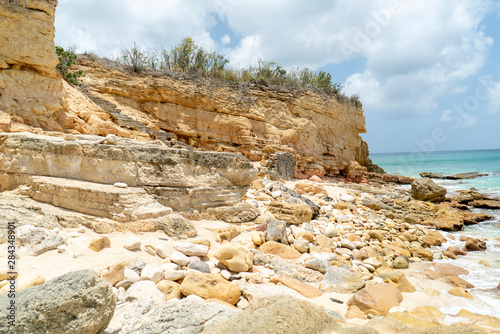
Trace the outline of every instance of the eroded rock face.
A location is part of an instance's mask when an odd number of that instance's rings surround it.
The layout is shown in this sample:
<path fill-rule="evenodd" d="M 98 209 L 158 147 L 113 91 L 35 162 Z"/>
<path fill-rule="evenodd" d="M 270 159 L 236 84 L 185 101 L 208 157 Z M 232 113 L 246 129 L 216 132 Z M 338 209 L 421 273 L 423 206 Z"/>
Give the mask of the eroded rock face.
<path fill-rule="evenodd" d="M 356 160 L 362 164 L 368 161 L 368 147 L 358 134 L 366 132 L 363 111 L 360 102 L 339 99 L 305 90 L 279 89 L 249 84 L 238 88 L 227 85 L 217 86 L 209 80 L 181 80 L 171 77 L 134 77 L 104 68 L 100 64 L 90 60 L 82 59 L 79 68 L 87 73 L 86 82 L 94 94 L 105 100 L 113 101 L 119 109 L 132 108 L 143 115 L 149 114 L 149 122 L 166 131 L 173 133 L 193 146 L 206 150 L 240 152 L 251 160 L 257 161 L 267 157 L 274 152 L 285 151 L 300 155 L 297 164 L 297 176 L 323 175 L 325 171 L 331 174 L 338 174 L 347 167 L 350 161 Z"/>
<path fill-rule="evenodd" d="M 179 210 L 190 208 L 201 208 L 223 204 L 228 205 L 235 204 L 255 177 L 255 170 L 248 160 L 240 155 L 230 153 L 198 152 L 181 149 L 174 149 L 152 144 L 144 144 L 134 140 L 120 139 L 115 146 L 102 142 L 102 137 L 92 136 L 78 136 L 77 140 L 71 141 L 56 137 L 26 133 L 2 133 L 0 137 L 0 179 L 3 190 L 12 189 L 26 182 L 30 175 L 39 175 L 57 177 L 103 184 L 125 183 L 133 187 L 142 187 L 163 205 Z M 210 195 L 218 191 L 228 194 L 227 198 Z M 181 197 L 175 196 L 180 192 L 189 192 L 191 196 Z M 117 192 L 132 192 L 127 188 L 116 188 Z"/>

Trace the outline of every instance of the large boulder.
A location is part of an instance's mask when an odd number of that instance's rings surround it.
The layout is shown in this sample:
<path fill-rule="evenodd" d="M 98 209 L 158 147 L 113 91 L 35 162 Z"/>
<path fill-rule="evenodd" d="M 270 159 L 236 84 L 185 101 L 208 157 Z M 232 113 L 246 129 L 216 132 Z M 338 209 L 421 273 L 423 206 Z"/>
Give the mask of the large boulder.
<path fill-rule="evenodd" d="M 202 299 L 196 296 L 192 296 L 181 300 L 171 300 L 158 306 L 141 300 L 119 304 L 116 309 L 115 314 L 104 334 L 137 334 L 170 333 L 197 334 L 214 325 L 237 315 L 240 311 L 234 309 L 216 302 L 206 302 Z"/>
<path fill-rule="evenodd" d="M 235 333 L 255 334 L 268 333 L 305 333 L 312 334 L 317 333 L 332 332 L 339 327 L 334 318 L 329 315 L 320 307 L 310 302 L 287 296 L 270 296 L 262 299 L 252 305 L 244 311 L 231 319 L 221 322 L 205 331 L 204 334 Z"/>
<path fill-rule="evenodd" d="M 384 283 L 367 287 L 355 293 L 347 303 L 348 306 L 354 305 L 358 307 L 363 311 L 374 310 L 381 314 L 386 314 L 393 306 L 398 306 L 403 299 L 401 292 L 396 287 L 396 286 L 390 283 Z"/>
<path fill-rule="evenodd" d="M 16 295 L 15 333 L 43 333 L 60 334 L 71 333 L 80 334 L 102 333 L 109 323 L 113 315 L 117 302 L 111 286 L 93 270 L 81 270 L 68 273 L 52 280 L 42 285 L 23 290 Z M 7 314 L 11 299 L 3 295 L 0 299 L 0 333 L 12 333 L 8 325 Z"/>
<path fill-rule="evenodd" d="M 429 178 L 421 178 L 417 179 L 411 183 L 411 197 L 418 200 L 425 201 L 436 202 L 440 202 L 444 200 L 447 192 L 446 188 L 438 185 L 433 181 Z"/>
<path fill-rule="evenodd" d="M 225 206 L 207 209 L 207 214 L 218 220 L 222 220 L 228 223 L 244 223 L 252 221 L 256 219 L 259 215 L 259 211 L 251 204 L 246 202 L 242 202 L 237 204 L 233 206 Z"/>
<path fill-rule="evenodd" d="M 466 240 L 464 248 L 465 251 L 482 251 L 486 250 L 487 246 L 486 247 L 486 242 L 482 240 L 476 238 L 472 238 L 468 237 Z"/>

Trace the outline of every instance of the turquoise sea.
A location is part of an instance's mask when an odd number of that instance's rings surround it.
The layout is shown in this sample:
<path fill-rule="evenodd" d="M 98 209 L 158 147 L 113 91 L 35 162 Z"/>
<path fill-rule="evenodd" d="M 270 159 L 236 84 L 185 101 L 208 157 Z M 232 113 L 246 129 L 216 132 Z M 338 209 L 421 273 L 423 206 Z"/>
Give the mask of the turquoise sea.
<path fill-rule="evenodd" d="M 437 183 L 447 188 L 449 195 L 460 189 L 469 189 L 473 187 L 479 191 L 500 199 L 500 149 L 491 150 L 455 151 L 371 154 L 370 158 L 388 173 L 415 177 L 419 177 L 419 173 L 424 171 L 448 175 L 471 172 L 486 172 L 486 176 L 463 180 L 433 180 Z M 483 252 L 472 252 L 456 260 L 438 260 L 461 266 L 470 270 L 470 275 L 462 277 L 476 286 L 470 292 L 475 296 L 474 300 L 465 302 L 457 297 L 457 302 L 441 310 L 449 314 L 457 313 L 462 308 L 475 312 L 500 317 L 500 298 L 496 295 L 500 292 L 495 289 L 500 282 L 500 238 L 500 210 L 473 209 L 472 211 L 495 215 L 493 220 L 470 226 L 466 226 L 464 231 L 450 233 L 456 237 L 455 241 L 450 240 L 442 247 L 457 246 L 462 248 L 464 243 L 458 240 L 459 236 L 463 235 L 487 239 L 487 250 Z M 482 260 L 486 260 L 491 266 L 491 268 L 478 263 Z"/>

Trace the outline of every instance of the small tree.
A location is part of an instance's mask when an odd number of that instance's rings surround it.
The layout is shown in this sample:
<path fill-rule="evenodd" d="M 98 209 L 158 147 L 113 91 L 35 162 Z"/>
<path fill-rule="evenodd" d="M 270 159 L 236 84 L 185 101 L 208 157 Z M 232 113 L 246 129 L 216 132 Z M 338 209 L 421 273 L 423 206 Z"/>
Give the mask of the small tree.
<path fill-rule="evenodd" d="M 134 40 L 134 47 L 129 50 L 123 47 L 121 51 L 122 55 L 122 58 L 125 64 L 131 67 L 132 72 L 140 72 L 144 70 L 148 63 L 148 57 L 147 53 L 138 46 Z"/>

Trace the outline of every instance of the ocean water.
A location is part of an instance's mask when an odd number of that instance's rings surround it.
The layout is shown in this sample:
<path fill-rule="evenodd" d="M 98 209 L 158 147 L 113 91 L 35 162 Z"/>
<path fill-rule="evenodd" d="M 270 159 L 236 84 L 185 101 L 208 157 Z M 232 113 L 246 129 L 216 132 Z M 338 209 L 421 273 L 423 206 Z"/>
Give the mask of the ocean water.
<path fill-rule="evenodd" d="M 469 189 L 473 187 L 480 191 L 500 200 L 500 149 L 497 150 L 485 150 L 463 151 L 403 153 L 374 154 L 370 155 L 373 162 L 385 169 L 387 173 L 418 177 L 420 172 L 432 172 L 447 175 L 472 172 L 484 172 L 488 175 L 471 179 L 461 180 L 433 180 L 437 183 L 447 188 L 449 195 L 461 189 Z M 487 213 L 495 216 L 492 220 L 465 227 L 464 231 L 449 233 L 455 236 L 456 240 L 451 240 L 441 247 L 445 249 L 451 246 L 463 247 L 464 243 L 458 240 L 461 235 L 487 239 L 487 250 L 483 252 L 470 252 L 456 260 L 439 260 L 464 267 L 470 271 L 469 275 L 462 277 L 476 286 L 469 291 L 477 298 L 470 300 L 458 297 L 452 297 L 453 301 L 452 305 L 445 306 L 440 310 L 448 314 L 456 314 L 462 308 L 477 313 L 500 317 L 500 299 L 497 295 L 500 291 L 495 289 L 500 282 L 500 239 L 493 240 L 500 237 L 500 210 L 472 209 L 473 212 Z M 485 259 L 492 267 L 486 267 L 478 262 Z"/>

